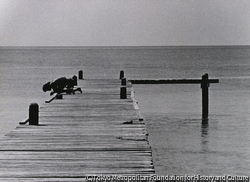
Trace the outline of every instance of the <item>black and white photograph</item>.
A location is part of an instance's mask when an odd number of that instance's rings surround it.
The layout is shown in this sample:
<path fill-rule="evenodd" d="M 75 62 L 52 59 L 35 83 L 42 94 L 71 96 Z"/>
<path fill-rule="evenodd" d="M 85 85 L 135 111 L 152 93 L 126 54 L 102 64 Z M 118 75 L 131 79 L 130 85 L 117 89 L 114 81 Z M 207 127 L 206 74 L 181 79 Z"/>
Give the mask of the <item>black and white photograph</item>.
<path fill-rule="evenodd" d="M 0 0 L 0 181 L 6 182 L 25 181 L 44 181 L 139 182 L 249 182 L 250 174 L 250 0 Z"/>

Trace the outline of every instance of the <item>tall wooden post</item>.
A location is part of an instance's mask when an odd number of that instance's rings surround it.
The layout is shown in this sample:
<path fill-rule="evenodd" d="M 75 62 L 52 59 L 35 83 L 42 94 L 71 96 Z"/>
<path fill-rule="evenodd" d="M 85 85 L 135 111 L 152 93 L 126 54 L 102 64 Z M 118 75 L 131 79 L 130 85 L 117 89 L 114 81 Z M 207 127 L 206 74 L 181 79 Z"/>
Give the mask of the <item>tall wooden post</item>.
<path fill-rule="evenodd" d="M 38 125 L 39 121 L 39 107 L 37 103 L 31 103 L 29 107 L 29 125 Z"/>
<path fill-rule="evenodd" d="M 120 99 L 127 99 L 127 91 L 126 86 L 124 87 L 123 85 L 120 89 Z"/>
<path fill-rule="evenodd" d="M 122 78 L 121 80 L 121 84 L 122 86 L 126 86 L 126 78 Z"/>
<path fill-rule="evenodd" d="M 210 85 L 208 81 L 208 75 L 207 73 L 203 75 L 202 78 L 201 89 L 202 87 L 202 118 L 203 120 L 207 120 L 208 119 L 209 107 L 209 91 L 208 89 Z"/>
<path fill-rule="evenodd" d="M 124 71 L 122 69 L 120 72 L 120 79 L 124 78 Z"/>

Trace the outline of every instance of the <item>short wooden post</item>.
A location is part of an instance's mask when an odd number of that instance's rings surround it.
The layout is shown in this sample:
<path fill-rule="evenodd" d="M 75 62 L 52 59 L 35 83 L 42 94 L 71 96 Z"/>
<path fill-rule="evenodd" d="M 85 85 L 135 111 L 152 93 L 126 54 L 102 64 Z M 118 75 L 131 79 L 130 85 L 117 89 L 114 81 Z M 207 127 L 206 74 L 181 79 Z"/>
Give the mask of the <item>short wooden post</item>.
<path fill-rule="evenodd" d="M 74 86 L 77 86 L 77 76 L 75 74 L 72 78 L 74 81 Z"/>
<path fill-rule="evenodd" d="M 121 84 L 122 86 L 126 86 L 126 78 L 122 78 L 121 80 Z"/>
<path fill-rule="evenodd" d="M 124 71 L 122 69 L 120 72 L 120 79 L 124 78 Z"/>
<path fill-rule="evenodd" d="M 83 79 L 83 72 L 84 71 L 80 70 L 78 75 L 79 77 L 77 78 L 82 79 Z"/>
<path fill-rule="evenodd" d="M 39 113 L 38 115 L 39 111 L 39 107 L 37 103 L 31 103 L 29 107 L 29 125 L 38 125 L 39 121 L 39 115 L 38 117 Z"/>
<path fill-rule="evenodd" d="M 202 118 L 203 120 L 207 120 L 208 119 L 209 107 L 209 91 L 208 89 L 210 85 L 208 81 L 208 75 L 207 73 L 203 75 L 202 78 L 201 89 L 202 87 Z"/>
<path fill-rule="evenodd" d="M 121 87 L 120 90 L 120 99 L 127 99 L 127 91 L 126 87 Z"/>

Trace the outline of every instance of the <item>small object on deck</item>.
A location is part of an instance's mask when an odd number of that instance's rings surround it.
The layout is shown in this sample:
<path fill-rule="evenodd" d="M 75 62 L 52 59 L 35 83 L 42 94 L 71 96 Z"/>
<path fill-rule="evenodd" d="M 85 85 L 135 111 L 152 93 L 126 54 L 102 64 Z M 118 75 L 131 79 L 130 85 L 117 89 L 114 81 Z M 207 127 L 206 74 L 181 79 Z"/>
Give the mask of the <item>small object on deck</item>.
<path fill-rule="evenodd" d="M 29 107 L 29 125 L 38 125 L 39 121 L 39 115 L 38 117 L 39 113 L 39 107 L 37 103 L 31 103 Z"/>
<path fill-rule="evenodd" d="M 53 101 L 55 98 L 56 100 L 56 96 L 52 97 L 50 100 L 46 100 L 45 103 L 49 103 Z"/>
<path fill-rule="evenodd" d="M 124 78 L 124 71 L 122 69 L 120 72 L 120 79 Z"/>
<path fill-rule="evenodd" d="M 61 94 L 57 94 L 56 97 L 56 99 L 63 99 L 63 95 Z"/>
<path fill-rule="evenodd" d="M 18 123 L 21 125 L 23 125 L 29 122 L 29 119 L 24 120 L 26 121 L 20 122 Z"/>
<path fill-rule="evenodd" d="M 79 79 L 83 79 L 83 72 L 84 71 L 80 70 L 78 75 L 79 77 Z"/>
<path fill-rule="evenodd" d="M 131 120 L 129 121 L 123 122 L 123 124 L 133 124 L 133 120 Z"/>
<path fill-rule="evenodd" d="M 127 99 L 127 91 L 126 87 L 121 87 L 120 90 L 120 99 Z"/>
<path fill-rule="evenodd" d="M 139 121 L 143 121 L 144 120 L 141 116 L 139 119 Z"/>
<path fill-rule="evenodd" d="M 77 76 L 75 75 L 72 77 L 75 83 L 74 82 L 74 86 L 77 86 Z"/>
<path fill-rule="evenodd" d="M 126 86 L 126 78 L 122 78 L 121 81 L 121 85 Z"/>

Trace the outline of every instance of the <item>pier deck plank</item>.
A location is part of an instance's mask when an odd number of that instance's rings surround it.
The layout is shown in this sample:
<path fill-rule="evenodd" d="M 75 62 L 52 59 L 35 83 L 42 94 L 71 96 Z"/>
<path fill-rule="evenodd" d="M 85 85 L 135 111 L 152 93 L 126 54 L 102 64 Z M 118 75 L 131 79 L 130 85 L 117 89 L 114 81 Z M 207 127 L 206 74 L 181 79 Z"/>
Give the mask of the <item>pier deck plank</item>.
<path fill-rule="evenodd" d="M 128 99 L 120 99 L 120 80 L 102 80 L 95 79 L 91 80 L 78 80 L 78 87 L 82 88 L 83 94 L 77 93 L 74 95 L 64 95 L 62 100 L 54 100 L 50 103 L 45 104 L 39 108 L 39 126 L 25 125 L 20 125 L 0 140 L 0 181 L 86 181 L 86 175 L 147 175 L 154 174 L 154 169 L 151 150 L 148 140 L 148 135 L 145 124 L 139 120 L 141 116 L 138 112 L 138 108 L 134 106 L 136 104 L 133 96 L 133 92 L 131 84 L 127 83 L 128 95 Z M 124 122 L 133 120 L 133 124 L 124 124 Z"/>

